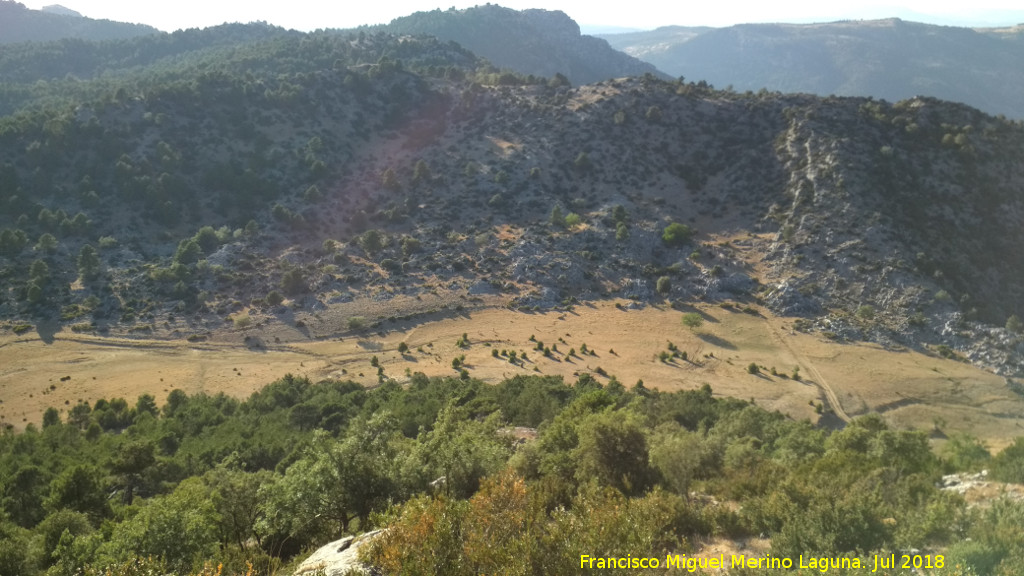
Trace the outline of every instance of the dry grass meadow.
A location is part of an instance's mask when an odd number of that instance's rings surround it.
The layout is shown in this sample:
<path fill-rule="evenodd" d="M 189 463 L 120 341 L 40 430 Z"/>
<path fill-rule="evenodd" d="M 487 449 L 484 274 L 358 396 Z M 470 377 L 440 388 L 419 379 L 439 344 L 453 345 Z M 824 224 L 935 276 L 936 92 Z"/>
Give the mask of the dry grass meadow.
<path fill-rule="evenodd" d="M 379 381 L 370 359 L 377 356 L 386 376 L 402 382 L 414 371 L 432 375 L 456 375 L 451 359 L 465 354 L 465 366 L 471 376 L 493 382 L 517 374 L 560 375 L 570 381 L 583 372 L 608 374 L 595 376 L 606 383 L 612 375 L 629 388 L 641 378 L 647 387 L 670 391 L 711 385 L 716 394 L 751 399 L 762 407 L 783 412 L 795 418 L 817 420 L 814 403 L 833 408 L 838 419 L 878 411 L 895 427 L 928 430 L 939 442 L 945 435 L 967 430 L 998 450 L 1023 432 L 1024 400 L 1007 389 L 1003 378 L 966 364 L 914 351 L 889 351 L 875 345 L 834 343 L 819 336 L 791 331 L 790 320 L 713 306 L 694 308 L 705 319 L 701 328 L 684 327 L 680 311 L 654 305 L 631 311 L 626 300 L 579 305 L 567 312 L 524 313 L 496 307 L 426 320 L 414 326 L 321 339 L 299 339 L 255 346 L 239 343 L 239 333 L 216 334 L 206 342 L 104 338 L 61 332 L 48 344 L 33 333 L 0 336 L 0 420 L 20 428 L 31 422 L 39 423 L 47 406 L 65 410 L 79 401 L 122 396 L 131 402 L 144 392 L 163 400 L 171 389 L 244 397 L 287 372 L 312 378 L 350 378 L 371 387 Z M 671 341 L 689 358 L 658 359 Z M 246 330 L 252 341 L 268 342 L 266 327 Z M 526 353 L 527 360 L 513 365 L 500 352 Z M 553 350 L 549 358 L 536 350 L 531 336 Z M 760 366 L 760 374 L 747 373 L 751 362 Z M 402 341 L 410 347 L 404 355 L 397 351 Z M 791 376 L 797 366 L 802 377 L 798 382 Z M 456 345 L 464 333 L 469 344 Z M 580 353 L 584 343 L 593 354 Z"/>

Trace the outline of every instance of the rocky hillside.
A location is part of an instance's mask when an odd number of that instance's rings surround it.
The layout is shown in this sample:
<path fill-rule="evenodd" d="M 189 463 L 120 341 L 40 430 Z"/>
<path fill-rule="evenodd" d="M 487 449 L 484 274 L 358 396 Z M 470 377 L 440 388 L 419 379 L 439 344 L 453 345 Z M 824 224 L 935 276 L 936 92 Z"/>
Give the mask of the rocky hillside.
<path fill-rule="evenodd" d="M 615 48 L 639 58 L 672 75 L 707 81 L 719 87 L 731 86 L 740 91 L 762 89 L 830 95 L 869 96 L 895 101 L 922 95 L 963 102 L 993 114 L 1024 118 L 1024 77 L 1018 72 L 1024 57 L 1024 27 L 997 29 L 974 29 L 932 25 L 890 19 L 874 21 L 847 21 L 823 24 L 746 24 L 723 28 L 694 28 L 671 26 L 652 31 L 602 36 Z"/>
<path fill-rule="evenodd" d="M 450 43 L 377 33 L 268 33 L 268 38 L 223 51 L 189 53 L 155 68 L 68 85 L 53 82 L 50 104 L 28 106 L 0 120 L 0 313 L 13 330 L 55 322 L 82 331 L 200 336 L 244 312 L 248 321 L 276 322 L 289 303 L 312 336 L 358 327 L 329 313 L 354 302 L 387 302 L 388 316 L 410 314 L 403 303 L 445 294 L 466 305 L 494 303 L 532 310 L 615 296 L 644 301 L 759 301 L 780 314 L 801 316 L 798 326 L 837 337 L 930 346 L 1017 373 L 1020 322 L 1001 327 L 1021 310 L 1020 286 L 1024 284 L 1024 126 L 957 104 L 922 98 L 892 104 L 866 99 L 717 91 L 702 83 L 668 82 L 650 75 L 571 88 L 558 81 L 493 73 L 486 63 Z M 203 32 L 213 44 L 232 28 Z"/>
<path fill-rule="evenodd" d="M 518 11 L 491 4 L 459 10 L 420 12 L 398 19 L 378 29 L 397 34 L 423 34 L 456 42 L 499 67 L 537 76 L 549 77 L 562 73 L 574 84 L 584 84 L 618 77 L 642 75 L 646 73 L 660 74 L 654 66 L 611 48 L 605 40 L 581 34 L 578 24 L 563 12 L 537 9 Z"/>
<path fill-rule="evenodd" d="M 58 5 L 48 6 L 42 10 L 31 10 L 15 0 L 0 0 L 0 44 L 6 44 L 33 41 L 44 42 L 70 38 L 89 40 L 105 40 L 120 39 L 159 33 L 157 29 L 144 25 L 85 18 L 75 12 Z"/>

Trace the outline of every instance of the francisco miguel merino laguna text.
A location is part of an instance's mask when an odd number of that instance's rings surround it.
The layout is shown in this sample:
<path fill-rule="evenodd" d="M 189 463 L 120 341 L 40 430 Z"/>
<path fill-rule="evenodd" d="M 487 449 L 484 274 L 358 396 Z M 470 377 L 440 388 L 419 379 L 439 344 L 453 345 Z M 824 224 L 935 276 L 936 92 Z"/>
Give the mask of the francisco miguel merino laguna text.
<path fill-rule="evenodd" d="M 727 560 L 724 554 L 714 557 L 691 557 L 684 555 L 667 555 L 664 561 L 655 557 L 634 557 L 630 555 L 623 557 L 601 557 L 582 554 L 580 558 L 580 567 L 590 569 L 652 569 L 663 568 L 677 569 L 693 572 L 699 570 L 733 568 L 768 569 L 780 568 L 787 569 L 794 567 L 812 569 L 824 573 L 835 568 L 859 569 L 871 567 L 871 572 L 875 572 L 880 568 L 894 568 L 897 564 L 896 555 L 884 556 L 875 555 L 872 562 L 866 567 L 859 558 L 833 557 L 805 557 L 801 554 L 796 562 L 787 557 L 732 555 Z M 942 555 L 912 556 L 903 555 L 901 559 L 904 567 L 923 568 L 942 568 L 945 562 Z"/>

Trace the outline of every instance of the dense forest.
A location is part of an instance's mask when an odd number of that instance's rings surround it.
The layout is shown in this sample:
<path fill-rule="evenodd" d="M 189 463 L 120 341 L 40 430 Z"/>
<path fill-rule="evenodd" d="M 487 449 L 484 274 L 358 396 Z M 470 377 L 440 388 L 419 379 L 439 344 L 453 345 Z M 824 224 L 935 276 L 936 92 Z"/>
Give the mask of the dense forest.
<path fill-rule="evenodd" d="M 569 385 L 554 377 L 517 377 L 492 386 L 469 378 L 433 378 L 414 373 L 407 388 L 388 380 L 372 390 L 346 381 L 313 382 L 288 375 L 244 400 L 171 391 L 160 409 L 152 396 L 103 399 L 70 407 L 64 421 L 56 409 L 49 410 L 41 428 L 0 435 L 0 575 L 74 575 L 84 566 L 86 574 L 196 573 L 222 562 L 225 573 L 277 573 L 296 555 L 347 533 L 388 525 L 391 530 L 370 549 L 367 559 L 389 574 L 576 574 L 580 553 L 604 556 L 687 554 L 702 538 L 770 537 L 772 556 L 860 557 L 910 550 L 945 557 L 945 574 L 1015 574 L 1024 557 L 1024 503 L 1003 500 L 986 507 L 968 507 L 962 497 L 935 487 L 944 471 L 990 469 L 992 479 L 1024 482 L 1024 439 L 991 458 L 984 446 L 969 436 L 955 437 L 941 454 L 932 453 L 925 433 L 891 429 L 875 416 L 862 417 L 840 432 L 830 432 L 735 399 L 715 397 L 711 388 L 669 393 L 584 374 Z"/>

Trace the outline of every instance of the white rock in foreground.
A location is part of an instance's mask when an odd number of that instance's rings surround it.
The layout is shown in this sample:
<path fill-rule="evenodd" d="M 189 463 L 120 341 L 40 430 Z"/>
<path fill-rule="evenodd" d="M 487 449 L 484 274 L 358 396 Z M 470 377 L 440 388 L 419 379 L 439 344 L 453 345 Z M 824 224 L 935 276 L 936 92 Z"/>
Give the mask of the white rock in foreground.
<path fill-rule="evenodd" d="M 330 543 L 317 550 L 296 569 L 293 576 L 307 576 L 320 572 L 326 576 L 343 576 L 353 570 L 363 574 L 371 575 L 377 573 L 372 568 L 359 561 L 358 556 L 359 549 L 369 543 L 383 532 L 383 530 L 377 530 L 356 536 L 349 536 Z"/>

